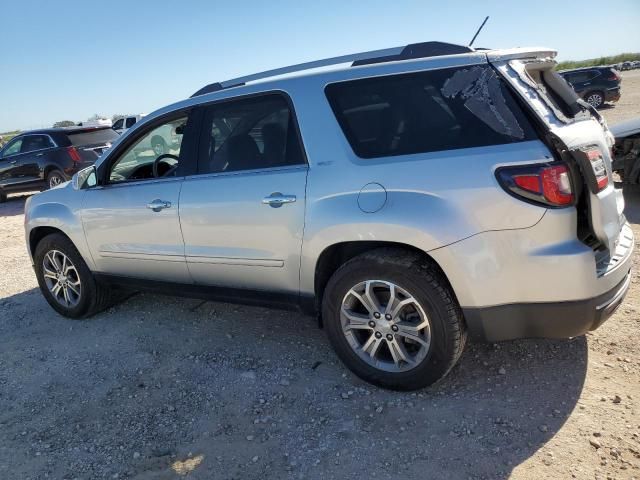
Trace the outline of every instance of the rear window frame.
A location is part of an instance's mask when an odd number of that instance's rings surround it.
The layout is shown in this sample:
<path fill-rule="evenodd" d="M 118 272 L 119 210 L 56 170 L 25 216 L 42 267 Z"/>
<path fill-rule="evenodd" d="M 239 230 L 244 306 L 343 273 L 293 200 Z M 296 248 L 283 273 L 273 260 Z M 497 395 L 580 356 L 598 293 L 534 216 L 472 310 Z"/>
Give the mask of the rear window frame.
<path fill-rule="evenodd" d="M 467 68 L 478 67 L 492 69 L 491 65 L 484 64 L 480 65 L 462 65 L 448 66 L 432 69 L 390 74 L 376 75 L 332 82 L 324 85 L 324 96 L 329 105 L 334 119 L 337 123 L 347 143 L 356 157 L 369 163 L 373 161 L 418 155 L 431 155 L 446 152 L 459 151 L 467 149 L 482 148 L 539 140 L 537 131 L 527 112 L 521 107 L 518 96 L 512 90 L 508 82 L 501 77 L 500 73 L 493 69 L 502 86 L 502 93 L 510 97 L 510 106 L 514 106 L 518 109 L 517 118 L 526 123 L 522 126 L 524 133 L 524 138 L 502 143 L 495 143 L 484 145 L 447 146 L 446 148 L 430 149 L 408 152 L 388 152 L 373 154 L 366 154 L 357 147 L 359 142 L 348 123 L 347 119 L 337 104 L 337 99 L 333 98 L 329 90 L 341 85 L 371 81 L 377 81 L 383 79 L 391 81 L 395 78 L 417 77 L 435 72 L 450 71 L 452 76 L 458 71 Z M 482 119 L 476 117 L 477 122 L 484 123 Z"/>

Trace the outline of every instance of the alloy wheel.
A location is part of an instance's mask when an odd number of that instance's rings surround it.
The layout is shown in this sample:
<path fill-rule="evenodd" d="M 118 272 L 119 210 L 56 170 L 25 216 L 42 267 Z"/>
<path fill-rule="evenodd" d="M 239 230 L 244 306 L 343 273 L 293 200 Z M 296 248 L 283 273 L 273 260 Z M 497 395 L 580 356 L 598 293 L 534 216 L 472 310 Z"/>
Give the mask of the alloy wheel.
<path fill-rule="evenodd" d="M 431 325 L 426 313 L 415 297 L 404 289 L 393 283 L 381 280 L 367 280 L 356 285 L 349 290 L 343 299 L 340 312 L 342 331 L 350 346 L 359 357 L 372 367 L 389 372 L 401 372 L 410 370 L 420 364 L 428 354 L 431 343 Z"/>
<path fill-rule="evenodd" d="M 49 187 L 52 188 L 53 188 L 63 183 L 63 179 L 58 175 L 54 175 L 50 177 L 49 182 Z"/>
<path fill-rule="evenodd" d="M 82 288 L 80 278 L 77 270 L 69 258 L 62 252 L 58 250 L 51 250 L 44 256 L 43 263 L 43 273 L 45 282 L 49 291 L 55 300 L 61 305 L 67 308 L 72 308 L 78 305 L 81 297 Z"/>
<path fill-rule="evenodd" d="M 589 104 L 596 108 L 600 107 L 603 103 L 603 99 L 601 95 L 599 94 L 590 94 L 586 99 Z"/>

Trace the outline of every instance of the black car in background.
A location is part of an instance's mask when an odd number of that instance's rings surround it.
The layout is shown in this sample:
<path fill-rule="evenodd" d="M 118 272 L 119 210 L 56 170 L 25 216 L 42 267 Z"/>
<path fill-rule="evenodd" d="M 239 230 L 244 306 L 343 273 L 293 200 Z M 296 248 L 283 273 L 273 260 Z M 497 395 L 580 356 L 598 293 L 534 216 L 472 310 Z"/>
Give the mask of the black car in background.
<path fill-rule="evenodd" d="M 587 67 L 578 69 L 562 71 L 558 72 L 574 89 L 579 96 L 596 108 L 600 107 L 606 102 L 615 102 L 620 99 L 621 90 L 620 92 L 621 76 L 612 66 L 604 66 L 602 67 Z"/>
<path fill-rule="evenodd" d="M 120 136 L 109 127 L 71 127 L 36 130 L 22 133 L 10 140 L 0 151 L 0 202 L 6 200 L 7 193 L 13 193 L 47 189 L 69 180 L 78 171 L 93 164 L 105 149 Z"/>

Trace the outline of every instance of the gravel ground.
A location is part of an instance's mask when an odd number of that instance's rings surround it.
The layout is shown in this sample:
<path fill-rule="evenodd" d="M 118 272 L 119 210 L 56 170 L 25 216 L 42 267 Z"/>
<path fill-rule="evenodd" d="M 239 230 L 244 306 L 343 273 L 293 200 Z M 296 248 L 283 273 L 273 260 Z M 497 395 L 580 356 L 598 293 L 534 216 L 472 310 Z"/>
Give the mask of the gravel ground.
<path fill-rule="evenodd" d="M 633 118 L 640 116 L 640 69 L 621 72 L 622 78 L 622 92 L 620 100 L 614 104 L 605 106 L 601 111 L 610 125 Z"/>
<path fill-rule="evenodd" d="M 635 271 L 627 301 L 602 328 L 586 336 L 564 341 L 529 340 L 490 345 L 470 345 L 452 373 L 437 386 L 415 393 L 390 393 L 361 382 L 339 364 L 323 334 L 310 318 L 294 313 L 140 293 L 87 321 L 70 321 L 55 314 L 40 294 L 23 244 L 23 195 L 0 205 L 0 340 L 0 479 L 46 478 L 61 479 L 126 478 L 138 479 L 395 478 L 441 479 L 640 478 L 640 350 L 636 337 L 640 321 L 640 255 L 635 253 Z M 624 99 L 640 92 L 640 72 L 625 72 L 623 102 L 603 112 L 610 120 L 639 114 L 640 101 L 628 105 Z M 640 239 L 640 194 L 627 195 L 627 215 Z"/>

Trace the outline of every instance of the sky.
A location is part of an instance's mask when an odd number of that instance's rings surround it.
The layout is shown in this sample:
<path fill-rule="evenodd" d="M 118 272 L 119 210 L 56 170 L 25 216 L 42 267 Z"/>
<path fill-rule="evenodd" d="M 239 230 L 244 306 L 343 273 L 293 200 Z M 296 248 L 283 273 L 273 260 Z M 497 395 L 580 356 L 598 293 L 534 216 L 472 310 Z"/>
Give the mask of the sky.
<path fill-rule="evenodd" d="M 115 114 L 146 113 L 187 97 L 206 84 L 268 69 L 328 57 L 431 40 L 467 44 L 486 15 L 491 17 L 474 45 L 484 47 L 546 46 L 558 50 L 558 60 L 576 60 L 640 50 L 640 0 L 486 0 L 420 1 L 276 0 L 264 1 L 167 0 L 49 1 L 24 0 L 4 4 L 0 15 L 0 131 L 46 127 L 59 120 L 83 121 L 96 113 L 109 117 Z"/>

